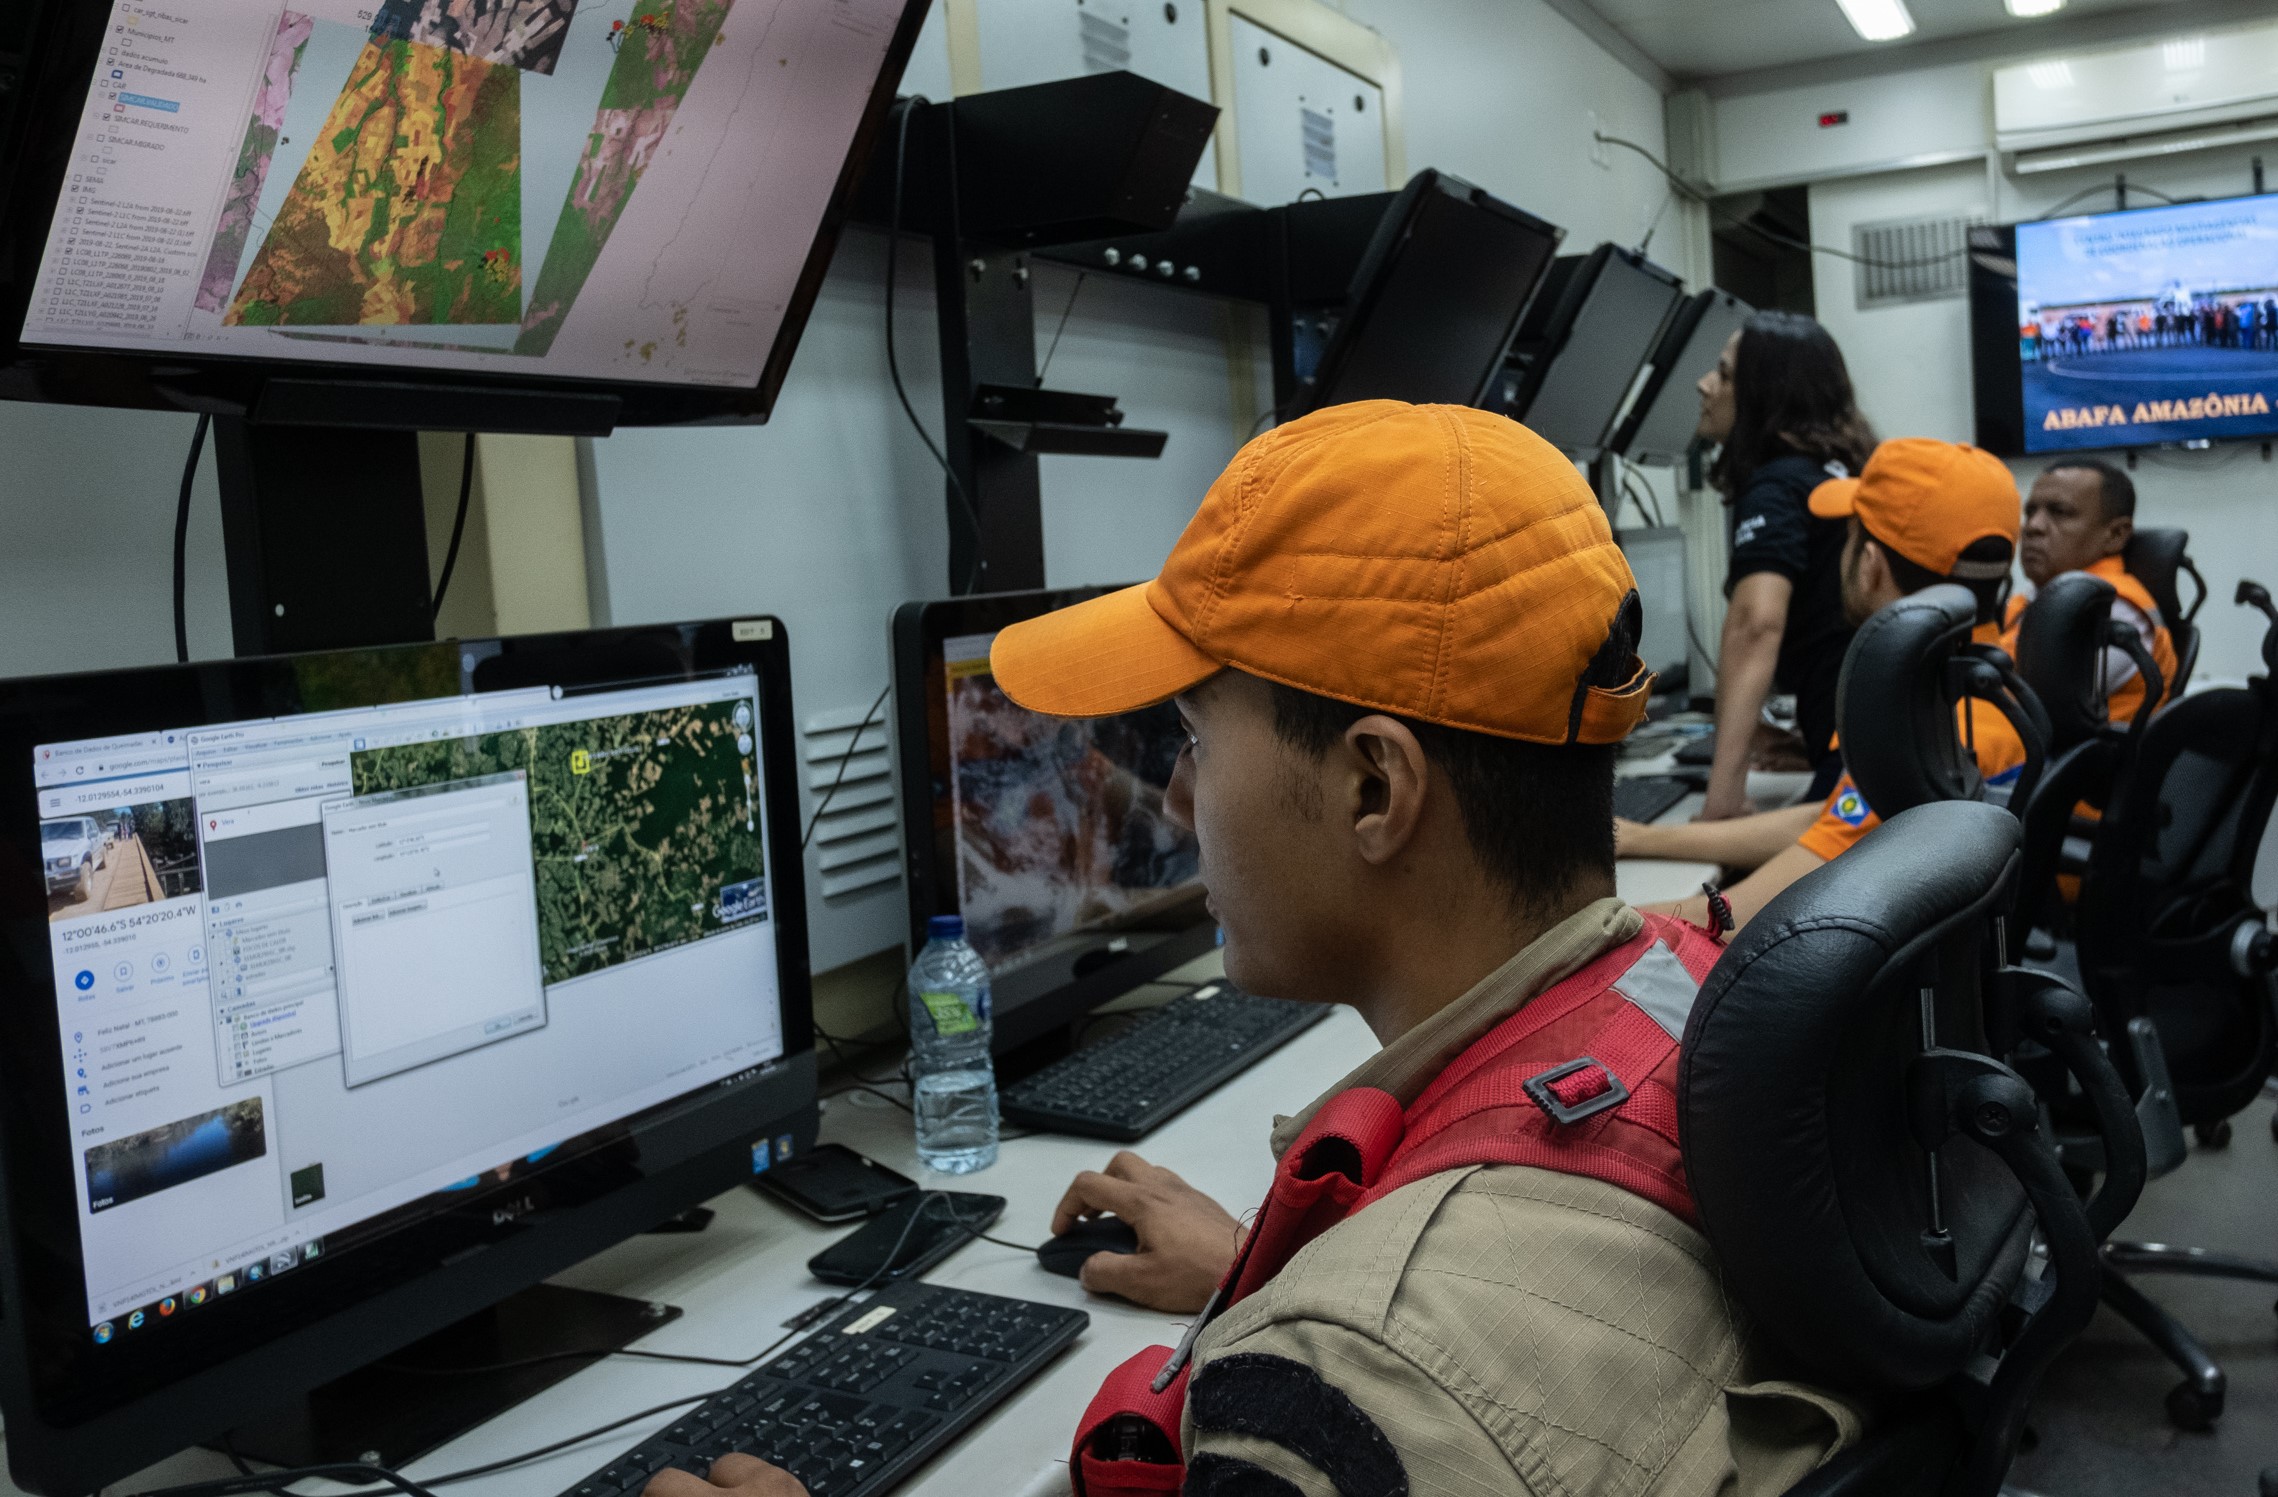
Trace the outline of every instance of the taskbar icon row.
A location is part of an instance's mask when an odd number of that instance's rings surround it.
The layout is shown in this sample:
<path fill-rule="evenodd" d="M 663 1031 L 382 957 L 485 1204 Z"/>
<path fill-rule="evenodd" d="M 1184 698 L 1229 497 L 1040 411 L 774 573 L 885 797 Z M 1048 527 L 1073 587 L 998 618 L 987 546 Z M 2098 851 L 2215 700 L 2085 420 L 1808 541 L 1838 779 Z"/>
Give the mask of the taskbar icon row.
<path fill-rule="evenodd" d="M 103 1320 L 92 1328 L 92 1338 L 98 1346 L 108 1345 L 128 1334 L 135 1333 L 319 1259 L 325 1253 L 321 1237 L 279 1251 L 138 1308 L 116 1318 Z"/>

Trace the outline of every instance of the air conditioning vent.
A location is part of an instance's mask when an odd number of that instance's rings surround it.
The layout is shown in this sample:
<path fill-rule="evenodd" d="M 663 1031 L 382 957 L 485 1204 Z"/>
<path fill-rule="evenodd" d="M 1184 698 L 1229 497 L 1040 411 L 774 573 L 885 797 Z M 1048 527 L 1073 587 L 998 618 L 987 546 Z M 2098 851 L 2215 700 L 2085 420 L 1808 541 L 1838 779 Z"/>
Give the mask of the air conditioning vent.
<path fill-rule="evenodd" d="M 1971 216 L 1894 221 L 1857 225 L 1852 229 L 1857 307 L 1861 310 L 1959 297 L 1966 293 L 1969 231 L 1987 222 L 1985 214 Z"/>
<path fill-rule="evenodd" d="M 1089 8 L 1079 12 L 1080 36 L 1086 73 L 1128 70 L 1132 64 L 1128 25 L 1110 19 Z"/>
<path fill-rule="evenodd" d="M 1329 114 L 1300 106 L 1305 177 L 1325 180 L 1334 185 L 1337 178 L 1336 144 L 1334 118 Z"/>
<path fill-rule="evenodd" d="M 815 826 L 812 842 L 821 896 L 827 901 L 901 880 L 899 817 L 892 778 L 890 736 L 884 715 L 863 727 L 864 706 L 813 713 L 806 722 L 801 747 L 803 777 L 810 792 L 808 815 L 829 795 L 828 807 Z"/>

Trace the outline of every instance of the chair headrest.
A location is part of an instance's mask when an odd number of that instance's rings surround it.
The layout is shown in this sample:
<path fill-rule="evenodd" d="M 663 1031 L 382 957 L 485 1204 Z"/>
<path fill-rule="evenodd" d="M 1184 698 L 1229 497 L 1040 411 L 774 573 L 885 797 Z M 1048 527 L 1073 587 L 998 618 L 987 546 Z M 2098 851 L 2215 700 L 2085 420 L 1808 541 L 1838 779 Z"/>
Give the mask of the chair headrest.
<path fill-rule="evenodd" d="M 1948 801 L 1904 811 L 1841 857 L 1790 886 L 1740 932 L 1705 982 L 1684 1035 L 1678 1090 L 1683 1160 L 1700 1216 L 1731 1286 L 1756 1326 L 1807 1367 L 1842 1387 L 1885 1392 L 1926 1388 L 1956 1374 L 1979 1349 L 2023 1267 L 2032 1224 L 2022 1191 L 1996 1157 L 1967 1139 L 1950 1138 L 1937 1153 L 1941 1218 L 1952 1236 L 1951 1274 L 1923 1238 L 1932 1221 L 1928 1158 L 1908 1126 L 1908 1064 L 1925 1047 L 1923 989 L 1930 987 L 1937 1045 L 1984 1051 L 1980 987 L 1986 932 L 2017 876 L 2019 823 L 1997 807 Z"/>
<path fill-rule="evenodd" d="M 2038 698 L 2051 723 L 2050 753 L 2059 753 L 2095 735 L 2108 720 L 2103 671 L 2104 650 L 2116 590 L 2104 580 L 2084 572 L 2059 574 L 2042 589 L 2024 613 L 2018 639 L 2017 672 Z"/>
<path fill-rule="evenodd" d="M 2171 630 L 2186 622 L 2178 589 L 2178 574 L 2187 563 L 2188 531 L 2177 528 L 2136 528 L 2122 554 L 2123 567 L 2143 584 L 2159 608 L 2162 620 Z"/>
<path fill-rule="evenodd" d="M 1976 600 L 1966 587 L 1942 583 L 1900 599 L 1879 611 L 1857 631 L 1844 659 L 1838 683 L 1837 722 L 1845 766 L 1865 801 L 1886 820 L 1905 809 L 1937 801 L 1978 799 L 1983 783 L 1973 757 L 1963 748 L 1956 729 L 1956 699 L 1946 666 L 1976 627 Z"/>

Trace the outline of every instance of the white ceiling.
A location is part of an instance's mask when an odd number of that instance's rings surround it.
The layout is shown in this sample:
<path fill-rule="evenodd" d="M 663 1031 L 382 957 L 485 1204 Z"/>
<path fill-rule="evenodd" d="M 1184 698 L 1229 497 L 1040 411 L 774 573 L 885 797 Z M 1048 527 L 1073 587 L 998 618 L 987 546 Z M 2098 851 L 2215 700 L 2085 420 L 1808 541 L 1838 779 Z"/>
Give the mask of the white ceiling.
<path fill-rule="evenodd" d="M 2151 26 L 2170 16 L 2185 25 L 2200 7 L 2174 0 L 2072 0 L 2055 16 L 2024 21 L 2009 16 L 2001 0 L 1906 0 L 1918 29 L 1903 41 L 1879 44 L 1862 41 L 1844 19 L 1835 0 L 1580 0 L 1676 80 L 1693 80 L 1826 60 L 1859 61 L 1877 53 L 1898 66 L 1910 46 L 1969 37 L 2006 51 L 2037 47 L 2036 33 L 2073 31 L 2083 19 L 2133 11 Z"/>

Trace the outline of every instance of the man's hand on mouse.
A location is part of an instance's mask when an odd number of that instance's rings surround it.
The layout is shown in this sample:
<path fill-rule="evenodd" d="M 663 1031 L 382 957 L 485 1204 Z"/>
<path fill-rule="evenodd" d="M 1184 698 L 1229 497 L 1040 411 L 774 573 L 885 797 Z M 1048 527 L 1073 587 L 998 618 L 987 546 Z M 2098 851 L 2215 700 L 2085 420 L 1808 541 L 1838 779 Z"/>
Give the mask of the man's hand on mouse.
<path fill-rule="evenodd" d="M 1149 1308 L 1171 1312 L 1198 1313 L 1232 1264 L 1240 1238 L 1240 1223 L 1222 1207 L 1169 1170 L 1149 1163 L 1133 1152 L 1121 1151 L 1099 1172 L 1078 1173 L 1055 1211 L 1051 1231 L 1058 1236 L 1083 1219 L 1110 1212 L 1133 1228 L 1139 1248 L 1131 1254 L 1097 1252 L 1083 1264 L 1079 1280 L 1091 1292 L 1117 1295 Z"/>
<path fill-rule="evenodd" d="M 724 1490 L 738 1497 L 807 1497 L 807 1489 L 799 1480 L 786 1471 L 746 1454 L 734 1453 L 723 1456 L 713 1464 L 706 1479 L 682 1470 L 668 1469 L 655 1475 L 644 1489 L 644 1497 L 715 1497 Z"/>

